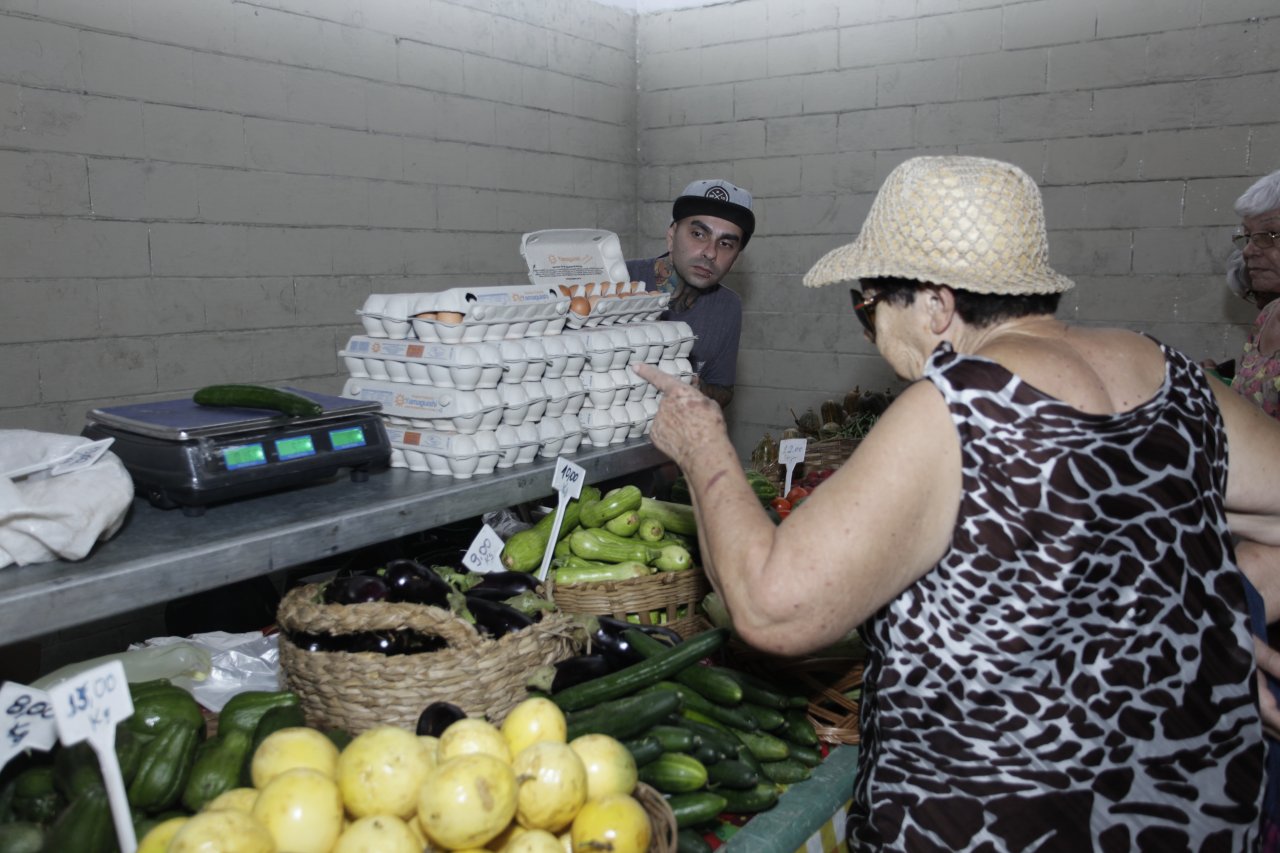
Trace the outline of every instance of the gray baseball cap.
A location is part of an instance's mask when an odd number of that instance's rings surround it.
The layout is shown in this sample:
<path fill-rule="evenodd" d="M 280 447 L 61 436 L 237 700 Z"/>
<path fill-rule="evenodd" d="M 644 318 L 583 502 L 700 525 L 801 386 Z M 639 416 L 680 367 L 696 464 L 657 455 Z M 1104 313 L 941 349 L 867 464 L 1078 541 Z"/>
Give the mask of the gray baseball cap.
<path fill-rule="evenodd" d="M 753 198 L 750 192 L 727 181 L 719 179 L 701 179 L 689 184 L 675 201 L 673 207 L 673 220 L 678 221 L 691 216 L 702 214 L 724 219 L 738 225 L 743 231 L 742 245 L 744 249 L 754 231 L 755 219 L 752 207 Z"/>

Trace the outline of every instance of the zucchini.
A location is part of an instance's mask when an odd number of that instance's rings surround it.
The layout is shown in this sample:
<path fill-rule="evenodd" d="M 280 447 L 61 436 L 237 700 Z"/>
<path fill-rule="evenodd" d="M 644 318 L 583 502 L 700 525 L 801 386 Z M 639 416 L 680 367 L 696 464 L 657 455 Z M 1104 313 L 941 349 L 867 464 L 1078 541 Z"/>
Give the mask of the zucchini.
<path fill-rule="evenodd" d="M 708 778 L 708 770 L 698 760 L 689 755 L 682 753 L 665 752 L 661 756 L 638 769 L 638 779 L 666 794 L 690 793 L 705 788 Z"/>
<path fill-rule="evenodd" d="M 606 734 L 620 741 L 640 735 L 680 707 L 681 697 L 677 693 L 666 691 L 642 696 L 630 696 L 620 699 L 602 702 L 568 717 L 566 740 L 571 741 L 582 734 L 593 733 Z"/>
<path fill-rule="evenodd" d="M 696 517 L 691 506 L 642 497 L 641 503 L 638 509 L 642 518 L 646 517 L 656 519 L 661 522 L 666 531 L 688 536 L 696 535 L 697 531 Z"/>
<path fill-rule="evenodd" d="M 644 517 L 639 517 L 639 522 L 637 530 L 635 534 L 637 538 L 650 543 L 660 542 L 664 538 L 665 530 L 661 522 L 656 519 Z"/>
<path fill-rule="evenodd" d="M 564 565 L 557 567 L 554 571 L 555 584 L 567 586 L 575 584 L 626 580 L 651 575 L 656 570 L 642 562 L 631 561 L 614 563 L 583 561 L 567 561 Z"/>
<path fill-rule="evenodd" d="M 704 791 L 690 793 L 674 794 L 666 799 L 675 816 L 677 827 L 682 829 L 702 824 L 715 819 L 726 807 L 728 802 L 726 798 L 718 793 Z"/>
<path fill-rule="evenodd" d="M 576 555 L 587 560 L 611 563 L 636 562 L 649 565 L 661 555 L 662 551 L 638 539 L 618 536 L 602 529 L 580 528 L 571 533 L 569 539 L 571 551 Z"/>
<path fill-rule="evenodd" d="M 717 788 L 750 789 L 757 785 L 761 780 L 760 773 L 750 765 L 743 761 L 735 759 L 727 759 L 710 765 L 706 767 L 709 787 Z"/>
<path fill-rule="evenodd" d="M 691 554 L 685 547 L 673 543 L 662 547 L 658 557 L 653 561 L 653 565 L 661 571 L 683 571 L 692 568 L 693 562 Z"/>
<path fill-rule="evenodd" d="M 511 571 L 529 572 L 540 567 L 546 548 L 550 541 L 551 533 L 555 520 L 555 512 L 549 512 L 531 527 L 513 534 L 505 543 L 500 558 L 505 568 Z M 563 540 L 579 525 L 579 516 L 583 503 L 599 499 L 600 493 L 598 488 L 584 485 L 578 498 L 569 501 L 565 508 L 557 541 Z"/>
<path fill-rule="evenodd" d="M 677 838 L 676 853 L 712 853 L 713 849 L 706 841 L 701 834 L 691 827 L 677 829 Z"/>
<path fill-rule="evenodd" d="M 791 784 L 803 781 L 810 777 L 810 768 L 805 764 L 797 760 L 788 758 L 780 761 L 770 761 L 762 762 L 763 773 L 770 780 L 778 784 Z"/>
<path fill-rule="evenodd" d="M 736 680 L 712 667 L 694 664 L 673 675 L 674 680 L 691 688 L 705 698 L 720 705 L 733 706 L 743 701 L 743 690 Z M 668 648 L 664 643 L 639 630 L 631 629 L 623 634 L 636 650 L 647 658 L 655 656 Z"/>
<path fill-rule="evenodd" d="M 598 501 L 583 509 L 579 522 L 585 528 L 601 528 L 608 522 L 626 513 L 638 511 L 642 500 L 642 493 L 636 485 L 627 485 L 610 491 L 602 496 Z"/>
<path fill-rule="evenodd" d="M 631 510 L 608 521 L 603 525 L 603 529 L 618 536 L 627 537 L 633 536 L 639 531 L 640 519 L 637 513 Z"/>
<path fill-rule="evenodd" d="M 679 683 L 668 681 L 661 681 L 646 690 L 662 689 L 675 691 L 681 693 L 683 709 L 697 712 L 727 727 L 751 731 L 755 726 L 753 719 L 736 708 L 721 706 L 706 699 L 695 690 Z"/>
<path fill-rule="evenodd" d="M 741 790 L 726 788 L 718 789 L 717 793 L 727 801 L 724 811 L 733 814 L 749 814 L 764 811 L 771 808 L 777 803 L 778 794 L 773 782 L 761 782 L 751 789 Z"/>
<path fill-rule="evenodd" d="M 611 675 L 569 688 L 553 696 L 553 701 L 564 711 L 580 710 L 607 700 L 629 695 L 675 673 L 720 648 L 728 636 L 727 629 L 715 628 L 693 636 L 653 657 L 627 667 Z"/>
<path fill-rule="evenodd" d="M 637 767 L 641 767 L 655 760 L 665 752 L 663 745 L 656 737 L 646 736 L 638 738 L 622 741 L 623 746 L 630 752 Z"/>
<path fill-rule="evenodd" d="M 755 726 L 751 728 L 771 732 L 775 732 L 785 726 L 786 719 L 783 713 L 775 709 L 765 707 L 748 702 L 744 702 L 736 708 L 755 722 Z"/>
<path fill-rule="evenodd" d="M 203 387 L 193 394 L 194 402 L 203 406 L 271 409 L 293 417 L 319 415 L 324 411 L 323 406 L 306 396 L 282 389 L 252 384 L 223 384 Z"/>

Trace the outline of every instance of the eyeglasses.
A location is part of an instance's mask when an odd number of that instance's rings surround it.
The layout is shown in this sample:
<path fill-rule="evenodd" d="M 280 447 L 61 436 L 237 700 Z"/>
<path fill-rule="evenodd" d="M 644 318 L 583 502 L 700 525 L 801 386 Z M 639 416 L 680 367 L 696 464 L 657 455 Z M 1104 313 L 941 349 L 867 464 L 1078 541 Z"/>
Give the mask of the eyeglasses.
<path fill-rule="evenodd" d="M 864 297 L 861 291 L 852 288 L 850 291 L 853 310 L 864 329 L 870 341 L 874 344 L 876 335 L 874 318 L 876 305 L 880 298 L 879 294 L 874 294 Z"/>
<path fill-rule="evenodd" d="M 1265 231 L 1252 233 L 1238 233 L 1232 236 L 1232 242 L 1237 248 L 1243 249 L 1251 242 L 1257 249 L 1265 249 L 1273 247 L 1280 236 L 1280 232 Z"/>

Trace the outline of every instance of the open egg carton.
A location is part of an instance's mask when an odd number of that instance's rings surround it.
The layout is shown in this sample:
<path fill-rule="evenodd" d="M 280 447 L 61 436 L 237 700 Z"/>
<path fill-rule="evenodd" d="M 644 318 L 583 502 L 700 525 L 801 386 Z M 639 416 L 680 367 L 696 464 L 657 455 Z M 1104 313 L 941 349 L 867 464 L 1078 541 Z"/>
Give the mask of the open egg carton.
<path fill-rule="evenodd" d="M 368 337 L 401 340 L 412 337 L 428 343 L 474 343 L 558 334 L 564 328 L 569 310 L 570 299 L 555 288 L 541 285 L 501 285 L 497 286 L 455 288 L 438 292 L 381 294 L 370 294 L 357 312 Z"/>

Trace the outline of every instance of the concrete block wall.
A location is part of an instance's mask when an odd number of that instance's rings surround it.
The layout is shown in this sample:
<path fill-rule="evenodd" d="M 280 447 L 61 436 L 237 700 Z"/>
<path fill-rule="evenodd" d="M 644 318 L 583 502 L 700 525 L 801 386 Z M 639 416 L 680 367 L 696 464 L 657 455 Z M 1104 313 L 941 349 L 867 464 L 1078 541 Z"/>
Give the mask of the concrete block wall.
<path fill-rule="evenodd" d="M 528 283 L 518 244 L 522 233 L 549 227 L 602 227 L 635 238 L 635 16 L 586 0 L 260 0 L 0 0 L 0 427 L 77 433 L 94 406 L 182 395 L 204 384 L 233 381 L 277 382 L 337 394 L 345 374 L 335 352 L 360 327 L 353 313 L 370 293 L 438 290 L 463 284 Z"/>
<path fill-rule="evenodd" d="M 735 444 L 745 457 L 766 429 L 776 435 L 797 414 L 851 388 L 901 387 L 861 334 L 844 289 L 805 290 L 799 281 L 825 251 L 853 239 L 885 174 L 909 156 L 937 153 L 973 154 L 1011 161 L 1029 172 L 1043 187 L 1052 263 L 1079 285 L 1064 300 L 1060 314 L 1071 321 L 1142 329 L 1200 359 L 1236 357 L 1255 311 L 1224 288 L 1222 270 L 1236 224 L 1231 202 L 1258 177 L 1280 167 L 1280 6 L 1270 0 L 740 0 L 637 16 L 640 242 L 658 248 L 669 219 L 670 199 L 692 178 L 721 174 L 755 192 L 758 230 L 729 280 L 746 303 L 738 391 L 728 417 Z"/>

